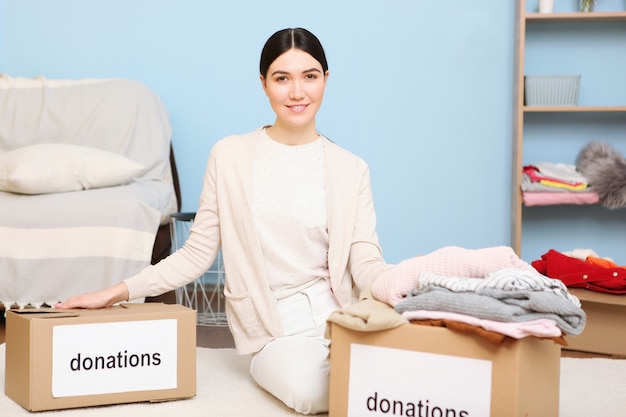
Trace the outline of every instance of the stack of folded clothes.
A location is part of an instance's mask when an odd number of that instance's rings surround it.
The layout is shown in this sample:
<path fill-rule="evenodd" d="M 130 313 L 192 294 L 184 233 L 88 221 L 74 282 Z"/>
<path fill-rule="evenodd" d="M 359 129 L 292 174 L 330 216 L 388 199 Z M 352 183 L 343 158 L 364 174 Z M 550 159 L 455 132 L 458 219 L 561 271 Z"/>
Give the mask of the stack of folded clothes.
<path fill-rule="evenodd" d="M 545 162 L 523 166 L 521 187 L 524 204 L 530 206 L 564 204 L 594 204 L 599 202 L 599 197 L 597 193 L 591 190 L 585 177 L 577 170 L 575 165 L 560 163 Z"/>
<path fill-rule="evenodd" d="M 540 273 L 532 266 L 519 258 L 510 247 L 497 247 L 474 250 L 451 246 L 442 248 L 426 255 L 407 259 L 386 272 L 373 283 L 372 292 L 374 298 L 390 305 L 405 318 L 411 322 L 434 321 L 446 327 L 480 330 L 503 336 L 495 339 L 501 342 L 504 337 L 521 338 L 531 336 L 558 339 L 565 335 L 578 335 L 583 331 L 586 321 L 586 316 L 577 297 L 571 294 L 561 280 L 550 278 Z"/>

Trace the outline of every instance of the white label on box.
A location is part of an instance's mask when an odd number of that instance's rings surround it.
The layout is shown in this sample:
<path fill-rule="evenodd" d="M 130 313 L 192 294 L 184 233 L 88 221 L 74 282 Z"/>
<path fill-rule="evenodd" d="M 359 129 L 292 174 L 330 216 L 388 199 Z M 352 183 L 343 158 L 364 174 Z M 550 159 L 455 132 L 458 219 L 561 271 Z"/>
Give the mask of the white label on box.
<path fill-rule="evenodd" d="M 351 344 L 348 401 L 348 417 L 388 416 L 444 417 L 448 416 L 461 417 L 481 417 L 490 415 L 492 372 L 492 361 L 483 360 L 358 344 Z"/>
<path fill-rule="evenodd" d="M 52 346 L 52 397 L 61 397 L 116 393 L 177 388 L 177 319 L 172 319 L 85 324 L 54 326 Z"/>

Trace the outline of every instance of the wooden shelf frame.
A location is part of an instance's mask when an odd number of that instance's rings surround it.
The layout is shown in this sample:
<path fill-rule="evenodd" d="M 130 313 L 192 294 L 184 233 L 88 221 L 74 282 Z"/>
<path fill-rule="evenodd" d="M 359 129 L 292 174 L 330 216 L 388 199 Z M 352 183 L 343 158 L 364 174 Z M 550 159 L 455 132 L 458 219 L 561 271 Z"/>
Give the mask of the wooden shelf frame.
<path fill-rule="evenodd" d="M 540 112 L 549 113 L 592 113 L 596 112 L 603 113 L 617 113 L 626 112 L 626 106 L 524 106 L 522 111 L 529 113 L 536 113 Z"/>
<path fill-rule="evenodd" d="M 521 255 L 522 215 L 523 202 L 521 189 L 522 175 L 522 159 L 525 115 L 543 113 L 626 113 L 626 105 L 610 106 L 525 106 L 524 101 L 524 72 L 526 32 L 528 26 L 534 26 L 542 24 L 564 24 L 622 22 L 626 22 L 626 11 L 604 12 L 537 13 L 526 12 L 526 0 L 517 0 L 515 12 L 515 45 L 514 68 L 514 86 L 512 168 L 511 245 L 518 255 Z"/>
<path fill-rule="evenodd" d="M 571 13 L 524 13 L 524 17 L 527 23 L 555 23 L 594 22 L 602 22 L 600 23 L 615 21 L 626 21 L 626 12 L 573 12 Z"/>

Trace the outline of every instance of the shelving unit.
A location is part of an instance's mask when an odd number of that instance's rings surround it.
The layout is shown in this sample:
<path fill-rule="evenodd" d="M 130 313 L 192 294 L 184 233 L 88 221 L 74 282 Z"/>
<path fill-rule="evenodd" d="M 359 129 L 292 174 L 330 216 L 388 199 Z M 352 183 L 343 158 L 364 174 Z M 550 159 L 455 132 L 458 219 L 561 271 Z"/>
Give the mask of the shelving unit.
<path fill-rule="evenodd" d="M 514 73 L 515 88 L 514 93 L 514 118 L 512 176 L 512 213 L 511 232 L 512 240 L 511 245 L 520 256 L 522 252 L 522 211 L 523 205 L 521 189 L 523 160 L 523 149 L 525 124 L 529 115 L 542 113 L 559 115 L 583 113 L 590 114 L 618 114 L 623 113 L 626 120 L 626 105 L 605 105 L 591 106 L 587 105 L 575 106 L 525 106 L 524 101 L 524 83 L 525 69 L 526 37 L 527 31 L 538 25 L 548 24 L 552 25 L 588 23 L 600 24 L 614 22 L 626 22 L 626 11 L 606 12 L 579 12 L 542 14 L 527 11 L 527 5 L 525 0 L 518 0 L 516 8 L 516 39 Z"/>
<path fill-rule="evenodd" d="M 526 72 L 532 65 L 526 65 L 527 30 L 530 34 L 530 47 L 543 48 L 543 36 L 548 35 L 559 41 L 569 41 L 568 36 L 586 35 L 578 39 L 586 40 L 588 35 L 594 39 L 583 46 L 586 50 L 603 47 L 610 43 L 608 58 L 612 57 L 614 47 L 618 46 L 621 56 L 626 45 L 626 11 L 604 12 L 578 12 L 541 14 L 528 11 L 526 0 L 517 0 L 516 11 L 514 118 L 512 176 L 512 246 L 519 255 L 531 261 L 522 249 L 522 221 L 526 222 L 526 228 L 536 245 L 538 239 L 547 252 L 559 237 L 554 233 L 555 227 L 566 239 L 567 243 L 606 240 L 610 247 L 618 252 L 621 259 L 614 259 L 619 263 L 626 263 L 626 216 L 618 210 L 608 210 L 598 205 L 590 205 L 573 208 L 566 206 L 552 206 L 548 208 L 524 208 L 521 189 L 523 160 L 523 152 L 531 153 L 529 160 L 536 156 L 538 148 L 543 152 L 556 139 L 560 146 L 572 148 L 580 144 L 583 137 L 590 139 L 596 128 L 604 132 L 612 128 L 623 132 L 613 138 L 626 138 L 626 94 L 621 86 L 626 85 L 626 77 L 614 75 L 626 71 L 626 61 L 619 61 L 619 66 L 609 59 L 603 59 L 601 69 L 618 69 L 613 74 L 611 86 L 618 93 L 610 100 L 618 103 L 592 105 L 585 99 L 577 106 L 525 106 L 524 101 L 524 79 Z M 581 289 L 572 289 L 572 293 L 580 299 L 588 318 L 585 330 L 580 336 L 568 337 L 568 345 L 565 349 L 626 358 L 625 340 L 626 326 L 623 318 L 626 313 L 626 295 L 612 295 Z M 582 54 L 568 64 L 560 63 L 556 57 L 548 56 L 549 65 L 539 66 L 568 70 L 587 55 Z M 583 131 L 576 139 L 576 144 L 570 142 L 576 128 Z M 591 88 L 591 101 L 598 97 L 596 89 Z M 592 224 L 589 229 L 581 230 L 581 224 Z M 587 74 L 582 73 L 581 92 Z M 524 240 L 526 249 L 529 239 L 528 234 Z M 568 132 L 564 137 L 554 133 Z M 617 9 L 625 6 L 614 2 Z M 568 35 L 558 36 L 561 30 Z M 531 235 L 541 233 L 539 239 Z M 600 37 L 594 37 L 596 33 L 601 33 Z M 619 139 L 623 146 L 626 141 Z"/>
<path fill-rule="evenodd" d="M 626 12 L 582 12 L 560 13 L 525 13 L 526 8 L 524 3 L 522 11 L 524 11 L 524 19 L 529 23 L 535 22 L 542 23 L 556 23 L 581 21 L 588 22 L 600 22 L 621 21 L 626 20 Z"/>
<path fill-rule="evenodd" d="M 626 112 L 626 106 L 523 106 L 523 112 L 526 113 L 536 112 L 547 113 L 551 112 L 556 113 L 577 113 L 575 112 L 583 113 L 602 112 L 600 113 L 619 112 Z"/>

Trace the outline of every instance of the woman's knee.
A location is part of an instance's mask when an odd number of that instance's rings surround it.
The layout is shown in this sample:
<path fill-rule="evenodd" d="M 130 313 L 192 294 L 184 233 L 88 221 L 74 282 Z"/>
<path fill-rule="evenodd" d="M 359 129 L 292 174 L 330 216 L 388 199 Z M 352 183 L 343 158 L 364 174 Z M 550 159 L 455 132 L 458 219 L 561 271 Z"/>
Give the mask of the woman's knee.
<path fill-rule="evenodd" d="M 253 358 L 250 371 L 256 382 L 267 391 L 282 401 L 288 406 L 303 414 L 314 414 L 328 411 L 329 370 L 328 349 L 324 344 L 314 340 L 296 340 L 292 338 L 274 340 Z"/>
<path fill-rule="evenodd" d="M 294 374 L 290 381 L 286 381 L 290 389 L 292 398 L 291 401 L 294 409 L 299 412 L 305 414 L 315 414 L 328 411 L 329 403 L 329 374 L 327 364 L 327 360 L 326 363 L 322 364 L 318 367 L 312 367 L 308 369 L 303 369 L 296 377 Z"/>

